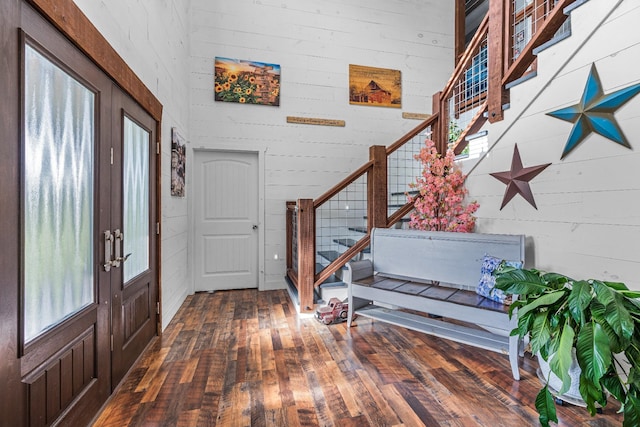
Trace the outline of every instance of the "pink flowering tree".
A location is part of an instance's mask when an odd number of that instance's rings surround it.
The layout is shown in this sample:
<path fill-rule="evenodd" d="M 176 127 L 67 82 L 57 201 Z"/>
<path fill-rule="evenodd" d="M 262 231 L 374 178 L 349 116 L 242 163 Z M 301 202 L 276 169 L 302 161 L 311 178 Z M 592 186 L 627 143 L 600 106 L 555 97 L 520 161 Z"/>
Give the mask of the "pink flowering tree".
<path fill-rule="evenodd" d="M 465 206 L 463 202 L 468 192 L 464 186 L 465 177 L 455 162 L 455 156 L 452 149 L 448 149 L 444 158 L 437 152 L 434 141 L 426 140 L 425 146 L 415 158 L 423 164 L 422 175 L 416 179 L 417 183 L 410 183 L 410 189 L 419 190 L 418 194 L 408 196 L 409 202 L 414 204 L 415 210 L 411 215 L 410 228 L 415 229 L 434 231 L 469 232 L 473 231 L 476 219 L 474 214 L 480 206 L 474 201 Z"/>

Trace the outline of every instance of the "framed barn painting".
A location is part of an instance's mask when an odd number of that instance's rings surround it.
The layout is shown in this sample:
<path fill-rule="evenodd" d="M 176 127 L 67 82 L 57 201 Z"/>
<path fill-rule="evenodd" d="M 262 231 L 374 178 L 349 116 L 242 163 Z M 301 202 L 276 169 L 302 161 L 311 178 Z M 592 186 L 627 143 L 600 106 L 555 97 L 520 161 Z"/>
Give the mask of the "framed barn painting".
<path fill-rule="evenodd" d="M 355 105 L 381 106 L 384 107 L 401 108 L 401 98 L 402 94 L 401 85 L 401 71 L 396 70 L 371 67 L 349 64 L 349 103 Z"/>
<path fill-rule="evenodd" d="M 176 128 L 172 127 L 171 159 L 171 196 L 184 197 L 185 195 L 185 180 L 186 158 L 186 147 L 184 139 L 178 132 Z"/>
<path fill-rule="evenodd" d="M 231 102 L 262 105 L 279 106 L 280 102 L 280 65 L 219 57 L 215 57 L 215 101 Z"/>

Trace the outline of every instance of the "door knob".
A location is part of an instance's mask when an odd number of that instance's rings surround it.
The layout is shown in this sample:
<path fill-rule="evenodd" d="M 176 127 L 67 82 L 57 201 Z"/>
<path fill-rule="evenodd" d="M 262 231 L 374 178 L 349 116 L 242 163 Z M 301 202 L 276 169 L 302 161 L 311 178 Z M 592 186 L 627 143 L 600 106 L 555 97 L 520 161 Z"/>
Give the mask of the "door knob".
<path fill-rule="evenodd" d="M 258 225 L 255 225 L 255 223 L 252 227 L 253 231 L 254 230 L 258 229 Z"/>

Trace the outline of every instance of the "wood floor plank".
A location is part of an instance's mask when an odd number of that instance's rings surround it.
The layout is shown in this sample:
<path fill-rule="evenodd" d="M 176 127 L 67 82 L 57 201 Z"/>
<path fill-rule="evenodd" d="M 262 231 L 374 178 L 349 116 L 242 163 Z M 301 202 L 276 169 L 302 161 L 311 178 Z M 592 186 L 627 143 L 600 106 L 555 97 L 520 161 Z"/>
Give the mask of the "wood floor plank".
<path fill-rule="evenodd" d="M 363 318 L 356 319 L 357 327 L 347 328 L 345 323 L 325 325 L 308 316 L 299 316 L 285 291 L 238 290 L 196 294 L 188 297 L 161 337 L 154 340 L 132 368 L 93 423 L 95 427 L 151 426 L 206 427 L 389 427 L 393 426 L 464 427 L 536 426 L 538 417 L 533 404 L 540 385 L 536 375 L 537 362 L 528 355 L 520 360 L 522 381 L 514 381 L 506 356 Z M 613 427 L 622 425 L 622 416 L 615 411 L 620 407 L 613 403 L 604 408 L 604 413 L 593 418 L 582 408 L 569 405 L 558 407 L 559 427 Z"/>

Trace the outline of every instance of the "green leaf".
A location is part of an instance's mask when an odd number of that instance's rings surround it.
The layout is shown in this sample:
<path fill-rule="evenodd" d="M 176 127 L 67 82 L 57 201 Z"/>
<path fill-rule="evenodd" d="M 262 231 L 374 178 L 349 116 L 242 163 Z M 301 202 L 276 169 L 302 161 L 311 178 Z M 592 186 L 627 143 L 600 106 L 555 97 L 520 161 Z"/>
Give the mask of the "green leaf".
<path fill-rule="evenodd" d="M 586 321 L 585 316 L 585 310 L 592 298 L 591 287 L 589 283 L 585 281 L 578 281 L 573 283 L 573 286 L 568 298 L 569 309 L 574 319 L 579 325 L 583 325 Z"/>
<path fill-rule="evenodd" d="M 620 378 L 615 371 L 615 367 L 612 365 L 609 370 L 601 380 L 601 383 L 618 402 L 624 402 L 626 398 L 626 394 L 623 383 Z"/>
<path fill-rule="evenodd" d="M 573 330 L 570 326 L 568 320 L 564 325 L 557 350 L 550 360 L 550 369 L 562 380 L 562 386 L 558 393 L 563 394 L 568 390 L 571 384 L 571 378 L 569 374 L 573 359 L 572 354 L 573 345 L 575 334 Z"/>
<path fill-rule="evenodd" d="M 552 289 L 540 275 L 535 270 L 518 269 L 501 272 L 496 275 L 496 281 L 495 288 L 503 290 L 506 294 L 516 294 L 525 296 L 533 294 L 539 294 Z"/>
<path fill-rule="evenodd" d="M 609 338 L 600 325 L 593 321 L 584 325 L 579 332 L 576 345 L 576 355 L 579 363 L 582 370 L 582 374 L 599 388 L 601 379 L 609 369 L 612 362 L 612 356 L 609 344 Z"/>
<path fill-rule="evenodd" d="M 548 306 L 552 305 L 565 296 L 567 292 L 563 290 L 561 290 L 548 293 L 543 295 L 535 299 L 531 302 L 525 306 L 518 310 L 518 316 L 523 316 L 530 311 L 537 309 L 540 307 Z"/>
<path fill-rule="evenodd" d="M 531 333 L 531 337 L 530 341 L 531 349 L 532 354 L 537 354 L 542 347 L 548 343 L 551 338 L 551 331 L 548 317 L 547 312 L 541 312 L 535 314 L 532 327 Z"/>
<path fill-rule="evenodd" d="M 621 290 L 623 291 L 620 291 L 625 297 L 635 299 L 640 298 L 640 291 L 626 290 L 628 291 Z"/>
<path fill-rule="evenodd" d="M 609 340 L 609 346 L 611 350 L 612 354 L 623 352 L 628 346 L 631 340 L 625 339 L 621 339 L 611 325 L 607 322 L 600 319 L 594 317 L 597 323 L 599 323 L 603 330 L 606 334 Z"/>
<path fill-rule="evenodd" d="M 531 329 L 532 324 L 533 320 L 533 313 L 529 313 L 524 315 L 518 315 L 518 324 L 517 331 L 518 329 L 518 334 L 522 339 L 528 334 Z"/>
<path fill-rule="evenodd" d="M 597 300 L 602 304 L 606 306 L 614 302 L 614 292 L 611 288 L 607 286 L 602 282 L 597 280 L 593 280 L 592 283 L 594 289 L 596 293 Z"/>
<path fill-rule="evenodd" d="M 624 416 L 623 427 L 635 427 L 640 426 L 640 399 L 630 393 L 629 393 L 624 403 Z"/>
<path fill-rule="evenodd" d="M 580 393 L 587 406 L 587 408 L 591 416 L 594 416 L 596 413 L 596 408 L 595 403 L 598 402 L 602 404 L 604 398 L 604 403 L 606 403 L 606 398 L 599 384 L 595 384 L 582 374 L 580 376 L 580 382 L 579 387 Z"/>
<path fill-rule="evenodd" d="M 614 289 L 618 291 L 622 291 L 629 290 L 629 289 L 624 283 L 620 282 L 612 282 L 604 281 L 601 283 L 603 283 L 610 288 Z"/>
<path fill-rule="evenodd" d="M 614 303 L 609 304 L 606 309 L 604 317 L 606 320 L 613 328 L 620 338 L 630 339 L 634 331 L 635 326 L 632 318 L 628 310 L 624 306 L 623 296 L 616 294 L 614 296 Z"/>
<path fill-rule="evenodd" d="M 548 427 L 550 426 L 549 422 L 552 421 L 557 423 L 558 421 L 554 399 L 549 390 L 546 384 L 540 391 L 537 396 L 535 400 L 535 406 L 537 411 L 539 415 L 539 420 L 542 427 Z"/>

